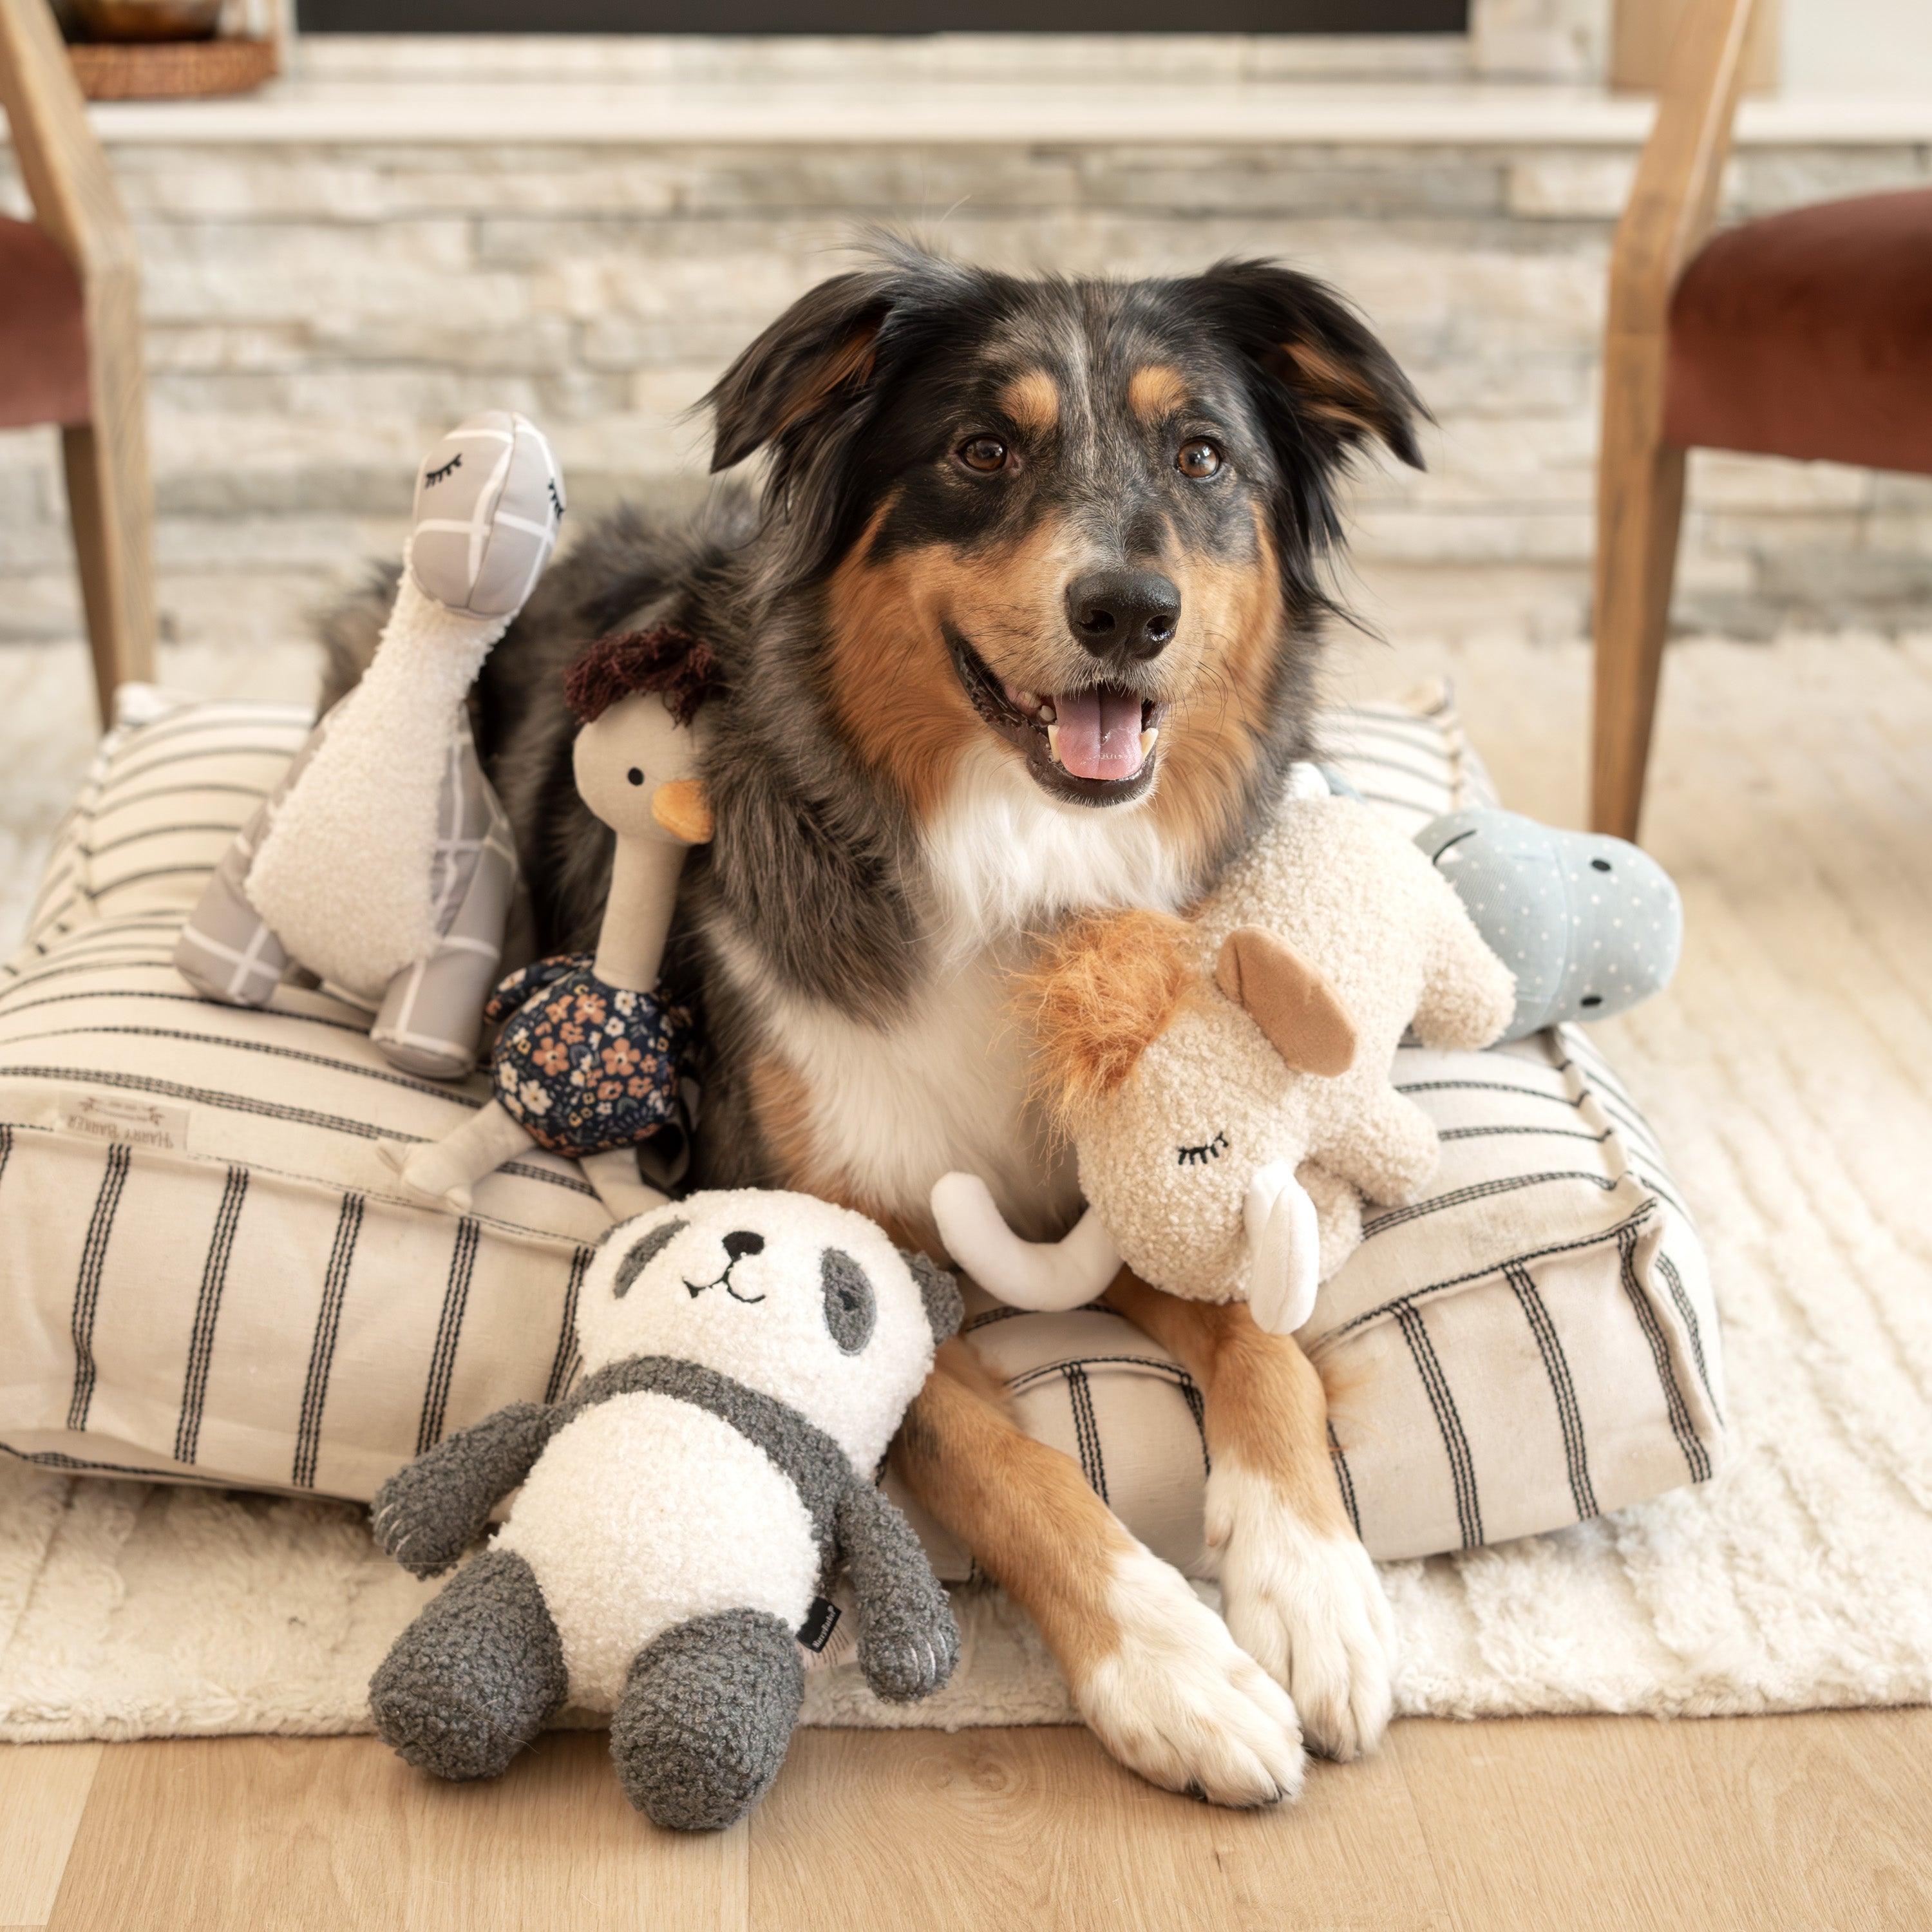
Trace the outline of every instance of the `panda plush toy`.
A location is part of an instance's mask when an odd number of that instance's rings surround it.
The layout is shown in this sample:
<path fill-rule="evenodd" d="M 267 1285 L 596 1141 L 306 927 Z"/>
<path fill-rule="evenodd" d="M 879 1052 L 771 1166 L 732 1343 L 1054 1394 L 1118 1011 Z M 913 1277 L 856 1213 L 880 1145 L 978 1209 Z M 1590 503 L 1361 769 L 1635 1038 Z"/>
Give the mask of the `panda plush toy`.
<path fill-rule="evenodd" d="M 373 1504 L 374 1531 L 386 1551 L 419 1576 L 446 1570 L 484 1531 L 495 1504 L 520 1484 L 508 1521 L 400 1636 L 370 1684 L 376 1730 L 410 1764 L 452 1780 L 497 1775 L 566 1701 L 611 1713 L 611 1754 L 630 1801 L 660 1826 L 722 1829 L 756 1804 L 782 1765 L 802 1701 L 800 1630 L 820 1614 L 842 1558 L 856 1599 L 858 1662 L 877 1695 L 906 1702 L 943 1688 L 956 1663 L 959 1640 L 948 1603 L 909 1524 L 874 1481 L 892 1434 L 963 1312 L 955 1280 L 858 1214 L 801 1195 L 748 1190 L 696 1194 L 614 1228 L 585 1276 L 576 1322 L 586 1373 L 560 1402 L 513 1404 L 441 1443 L 386 1482 Z"/>

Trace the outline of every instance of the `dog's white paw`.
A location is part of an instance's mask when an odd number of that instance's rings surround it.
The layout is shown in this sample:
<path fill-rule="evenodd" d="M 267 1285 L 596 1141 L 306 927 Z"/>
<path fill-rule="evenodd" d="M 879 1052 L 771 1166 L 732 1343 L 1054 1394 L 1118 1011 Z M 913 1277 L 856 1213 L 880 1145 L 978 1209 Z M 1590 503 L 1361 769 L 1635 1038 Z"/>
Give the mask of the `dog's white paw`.
<path fill-rule="evenodd" d="M 1390 1717 L 1394 1628 L 1387 1600 L 1372 1562 L 1358 1538 L 1321 1534 L 1291 1511 L 1270 1483 L 1236 1465 L 1218 1460 L 1207 1486 L 1207 1523 L 1210 1546 L 1219 1551 L 1224 1616 L 1234 1640 L 1292 1694 L 1310 1749 L 1345 1761 L 1376 1748 Z"/>
<path fill-rule="evenodd" d="M 1197 1598 L 1179 1574 L 1138 1545 L 1114 1562 L 1110 1607 L 1119 1629 L 1118 1644 L 1079 1675 L 1075 1695 L 1087 1723 L 1116 1757 L 1154 1784 L 1234 1808 L 1266 1805 L 1298 1796 L 1302 1784 L 1304 1756 L 1294 1706 L 1280 1686 L 1237 1646 L 1222 1620 Z"/>

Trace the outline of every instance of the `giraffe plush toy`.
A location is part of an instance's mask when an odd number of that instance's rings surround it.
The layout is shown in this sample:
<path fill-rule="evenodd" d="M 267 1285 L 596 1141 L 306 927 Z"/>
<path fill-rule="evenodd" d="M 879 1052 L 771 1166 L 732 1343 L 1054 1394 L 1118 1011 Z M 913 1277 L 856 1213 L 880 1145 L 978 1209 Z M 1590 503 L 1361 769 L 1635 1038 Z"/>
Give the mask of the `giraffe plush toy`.
<path fill-rule="evenodd" d="M 250 818 L 212 877 L 176 946 L 176 968 L 207 998 L 265 1006 L 290 973 L 302 968 L 374 1011 L 372 1039 L 395 1065 L 434 1077 L 460 1077 L 474 1065 L 485 998 L 496 976 L 518 874 L 508 824 L 478 764 L 464 702 L 483 660 L 527 600 L 553 551 L 565 507 L 562 479 L 547 440 L 525 417 L 494 411 L 468 418 L 430 451 L 417 473 L 414 524 L 394 606 L 374 659 L 356 689 L 321 721 L 274 791 Z"/>

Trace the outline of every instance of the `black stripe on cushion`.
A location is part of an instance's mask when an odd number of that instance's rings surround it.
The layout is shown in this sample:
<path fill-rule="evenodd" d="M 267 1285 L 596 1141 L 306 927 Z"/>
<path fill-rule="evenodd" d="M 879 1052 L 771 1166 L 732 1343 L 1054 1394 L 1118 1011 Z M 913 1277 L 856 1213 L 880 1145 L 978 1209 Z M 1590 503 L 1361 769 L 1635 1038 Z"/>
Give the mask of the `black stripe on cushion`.
<path fill-rule="evenodd" d="M 98 1375 L 92 1346 L 104 1258 L 130 1162 L 130 1148 L 123 1142 L 110 1147 L 85 1242 L 70 1321 L 70 1330 L 75 1356 L 74 1380 L 66 1426 L 70 1432 L 84 1431 Z"/>
<path fill-rule="evenodd" d="M 1499 1267 L 1528 1264 L 1558 1254 L 1576 1252 L 1621 1239 L 1626 1232 L 1640 1227 L 1653 1216 L 1655 1204 L 1647 1200 L 1630 1217 L 1601 1232 L 1568 1241 L 1547 1244 L 1509 1258 L 1501 1264 L 1490 1264 L 1430 1283 L 1367 1310 L 1322 1338 L 1324 1347 L 1378 1319 L 1393 1316 L 1399 1317 L 1403 1310 L 1420 1304 L 1429 1297 L 1449 1291 L 1493 1275 Z"/>
<path fill-rule="evenodd" d="M 1693 1482 L 1707 1480 L 1712 1472 L 1709 1455 L 1696 1432 L 1670 1360 L 1668 1342 L 1636 1279 L 1635 1268 L 1636 1236 L 1634 1228 L 1626 1231 L 1618 1239 L 1621 1283 L 1654 1359 L 1672 1433 L 1684 1456 Z"/>
<path fill-rule="evenodd" d="M 1657 1264 L 1679 1315 L 1686 1328 L 1699 1379 L 1720 1426 L 1724 1418 L 1712 1386 L 1702 1344 L 1700 1326 L 1676 1264 L 1667 1254 L 1659 1254 Z M 0 1149 L 0 1168 L 4 1168 L 4 1149 Z"/>
<path fill-rule="evenodd" d="M 366 1196 L 352 1193 L 344 1196 L 324 1278 L 322 1294 L 305 1378 L 292 1469 L 292 1480 L 297 1487 L 313 1488 L 315 1480 L 322 1416 L 346 1291 L 363 1220 Z"/>
<path fill-rule="evenodd" d="M 1473 1461 L 1453 1394 L 1432 1346 L 1426 1323 L 1419 1310 L 1406 1306 L 1397 1310 L 1397 1320 L 1435 1417 L 1450 1466 L 1462 1548 L 1479 1547 L 1484 1539 Z"/>
<path fill-rule="evenodd" d="M 558 1340 L 547 1381 L 543 1400 L 550 1403 L 559 1400 L 581 1364 L 576 1346 L 576 1320 L 581 1286 L 595 1250 L 580 1246 L 574 1252 L 566 1289 Z"/>
<path fill-rule="evenodd" d="M 474 1217 L 465 1215 L 458 1222 L 443 1301 L 426 1385 L 415 1453 L 421 1456 L 441 1439 L 450 1387 L 480 1239 L 479 1224 Z"/>
<path fill-rule="evenodd" d="M 1538 1173 L 1502 1177 L 1456 1190 L 1364 1219 L 1363 1236 L 1364 1241 L 1391 1228 L 1476 1201 L 1557 1181 L 1583 1181 L 1606 1192 L 1612 1192 L 1632 1176 L 1606 1177 L 1583 1171 L 1550 1171 Z"/>
<path fill-rule="evenodd" d="M 191 1332 L 173 1456 L 176 1462 L 189 1466 L 195 1462 L 218 1313 L 235 1236 L 250 1178 L 246 1167 L 230 1166 L 205 1262 Z"/>
<path fill-rule="evenodd" d="M 1077 1362 L 1066 1365 L 1062 1373 L 1067 1392 L 1076 1441 L 1082 1471 L 1089 1484 L 1103 1502 L 1109 1501 L 1101 1434 L 1095 1412 L 1091 1388 L 1084 1366 Z"/>
<path fill-rule="evenodd" d="M 1582 1419 L 1564 1352 L 1546 1305 L 1527 1268 L 1514 1264 L 1504 1272 L 1538 1346 L 1550 1383 L 1562 1437 L 1569 1484 L 1580 1522 L 1600 1514 L 1590 1478 Z"/>

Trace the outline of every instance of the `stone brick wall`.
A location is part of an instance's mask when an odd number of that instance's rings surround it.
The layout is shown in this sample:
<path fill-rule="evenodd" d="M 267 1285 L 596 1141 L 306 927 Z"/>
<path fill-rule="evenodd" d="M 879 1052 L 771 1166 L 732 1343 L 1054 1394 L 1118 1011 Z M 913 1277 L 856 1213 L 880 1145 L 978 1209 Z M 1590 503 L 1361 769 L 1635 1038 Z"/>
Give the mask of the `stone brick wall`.
<path fill-rule="evenodd" d="M 1006 266 L 1129 274 L 1183 270 L 1228 252 L 1280 254 L 1334 280 L 1368 311 L 1436 412 L 1426 475 L 1372 472 L 1359 488 L 1357 557 L 1362 602 L 1384 626 L 1459 634 L 1498 626 L 1574 635 L 1586 609 L 1598 337 L 1609 233 L 1630 176 L 1630 152 L 1605 147 L 1218 145 L 1210 124 L 1192 146 L 787 146 L 523 145 L 116 143 L 112 154 L 145 256 L 164 621 L 170 637 L 242 646 L 284 635 L 371 555 L 394 554 L 418 450 L 461 413 L 488 405 L 524 409 L 554 435 L 580 512 L 628 496 L 675 506 L 703 488 L 704 436 L 683 413 L 749 335 L 820 275 L 860 220 L 916 229 L 959 254 Z M 1677 613 L 1683 625 L 1754 634 L 1811 624 L 1924 625 L 1932 579 L 1932 482 L 1702 454 L 1695 459 Z M 52 436 L 37 432 L 0 436 L 0 640 L 64 636 L 78 628 Z M 1728 212 L 1748 215 L 1837 194 L 1932 180 L 1932 148 L 1754 146 L 1734 165 Z M 1565 32 L 1563 7 L 1523 5 L 1524 33 Z M 0 170 L 4 205 L 20 206 L 18 184 Z"/>

